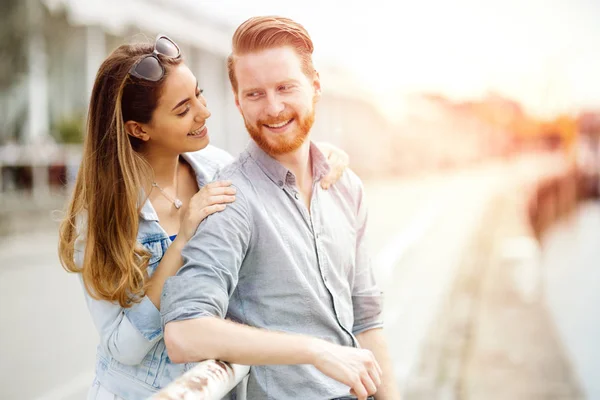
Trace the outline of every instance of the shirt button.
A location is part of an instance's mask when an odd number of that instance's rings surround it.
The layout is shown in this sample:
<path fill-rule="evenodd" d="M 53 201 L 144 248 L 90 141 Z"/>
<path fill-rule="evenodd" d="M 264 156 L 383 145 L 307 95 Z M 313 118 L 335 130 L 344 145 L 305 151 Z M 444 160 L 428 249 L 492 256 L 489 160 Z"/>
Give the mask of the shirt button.
<path fill-rule="evenodd" d="M 283 181 L 279 180 L 281 181 L 278 181 L 278 186 L 282 187 L 283 185 Z"/>
<path fill-rule="evenodd" d="M 296 192 L 295 191 L 294 196 L 297 201 L 299 199 L 299 195 L 298 192 Z"/>

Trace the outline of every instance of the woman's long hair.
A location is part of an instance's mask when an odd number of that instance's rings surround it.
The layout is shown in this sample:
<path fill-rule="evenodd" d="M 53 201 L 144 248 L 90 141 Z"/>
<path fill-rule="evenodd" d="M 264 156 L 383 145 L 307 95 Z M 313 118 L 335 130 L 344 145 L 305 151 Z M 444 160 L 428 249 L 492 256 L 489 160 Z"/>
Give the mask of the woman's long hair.
<path fill-rule="evenodd" d="M 141 123 L 150 123 L 160 95 L 163 84 L 172 66 L 180 63 L 182 59 L 169 59 L 159 56 L 166 75 L 158 82 L 152 82 L 129 76 L 129 70 L 136 61 L 153 52 L 153 46 L 148 44 L 121 45 L 102 64 L 97 74 L 90 100 L 82 160 L 65 218 L 60 225 L 59 256 L 62 265 L 68 272 L 80 272 L 86 289 L 93 298 L 117 302 L 123 307 L 128 307 L 142 298 L 147 287 L 147 267 L 150 253 L 137 242 L 140 210 L 144 202 L 143 189 L 152 177 L 152 170 L 140 153 L 142 142 L 126 132 L 124 122 L 132 120 Z M 75 262 L 75 240 L 85 240 L 85 251 L 82 264 Z"/>

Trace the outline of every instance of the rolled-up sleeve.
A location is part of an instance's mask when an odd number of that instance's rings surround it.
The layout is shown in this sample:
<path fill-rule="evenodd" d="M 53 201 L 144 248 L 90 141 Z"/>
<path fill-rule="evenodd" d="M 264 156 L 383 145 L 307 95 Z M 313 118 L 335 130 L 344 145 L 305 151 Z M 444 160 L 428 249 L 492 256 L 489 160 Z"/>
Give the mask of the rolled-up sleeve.
<path fill-rule="evenodd" d="M 368 214 L 362 185 L 359 181 L 358 190 L 358 204 L 356 224 L 357 239 L 356 242 L 356 259 L 354 282 L 352 293 L 352 298 L 354 317 L 353 334 L 357 335 L 360 333 L 371 329 L 383 327 L 383 317 L 382 313 L 383 305 L 383 295 L 376 283 L 368 247 L 367 232 L 367 226 Z"/>
<path fill-rule="evenodd" d="M 182 251 L 184 265 L 175 276 L 168 278 L 164 285 L 161 300 L 161 312 L 164 325 L 172 321 L 190 319 L 208 316 L 213 316 L 222 318 L 226 316 L 229 300 L 237 284 L 239 270 L 249 245 L 251 233 L 250 217 L 246 201 L 240 189 L 237 187 L 236 201 L 228 205 L 226 209 L 207 217 L 200 225 L 195 234 Z"/>
<path fill-rule="evenodd" d="M 157 337 L 162 335 L 162 327 L 160 311 L 156 307 L 149 298 L 148 296 L 144 296 L 141 302 L 135 304 L 129 308 L 125 308 L 125 316 L 129 319 L 132 324 L 142 335 L 146 340 L 151 341 Z"/>

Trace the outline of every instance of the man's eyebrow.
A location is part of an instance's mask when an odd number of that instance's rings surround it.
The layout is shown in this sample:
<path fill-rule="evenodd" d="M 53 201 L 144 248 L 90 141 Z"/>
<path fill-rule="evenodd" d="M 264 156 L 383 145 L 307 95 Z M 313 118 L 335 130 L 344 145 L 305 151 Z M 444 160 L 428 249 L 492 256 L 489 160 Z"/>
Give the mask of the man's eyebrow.
<path fill-rule="evenodd" d="M 244 94 L 250 93 L 262 90 L 258 88 L 249 88 L 251 89 L 246 89 L 241 92 Z"/>
<path fill-rule="evenodd" d="M 190 97 L 188 97 L 182 100 L 173 107 L 172 111 L 173 111 L 190 100 Z M 196 78 L 196 88 L 198 88 L 198 81 Z"/>

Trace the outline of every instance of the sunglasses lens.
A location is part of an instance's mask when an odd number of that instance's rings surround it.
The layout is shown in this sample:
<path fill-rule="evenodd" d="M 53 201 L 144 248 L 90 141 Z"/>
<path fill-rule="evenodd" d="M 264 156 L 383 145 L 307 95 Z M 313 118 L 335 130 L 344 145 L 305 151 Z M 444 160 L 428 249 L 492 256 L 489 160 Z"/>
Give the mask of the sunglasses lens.
<path fill-rule="evenodd" d="M 135 74 L 145 79 L 152 81 L 157 81 L 161 79 L 163 75 L 163 70 L 157 58 L 150 56 L 148 56 L 141 61 L 135 68 Z"/>
<path fill-rule="evenodd" d="M 176 44 L 167 38 L 162 37 L 157 40 L 155 45 L 157 52 L 168 57 L 179 57 L 179 49 Z"/>

